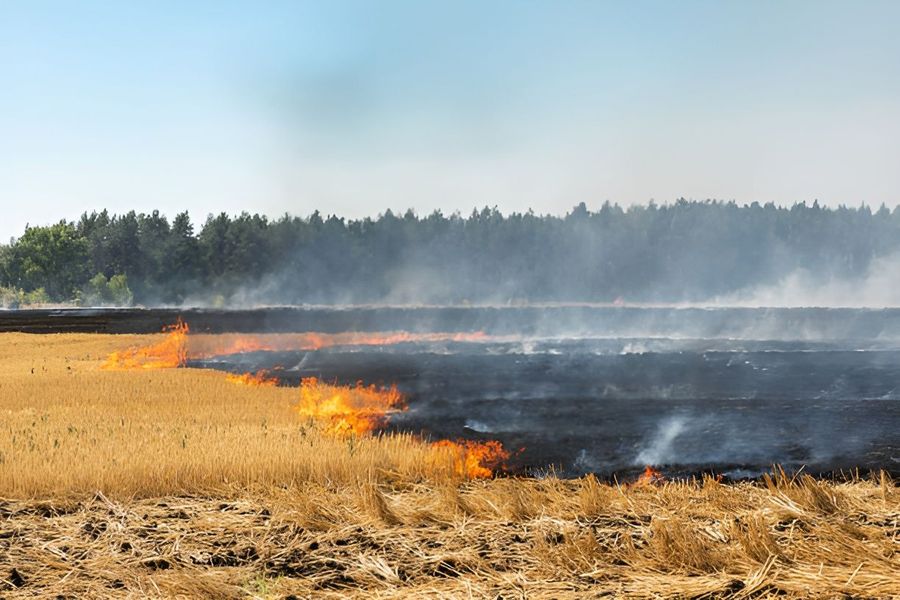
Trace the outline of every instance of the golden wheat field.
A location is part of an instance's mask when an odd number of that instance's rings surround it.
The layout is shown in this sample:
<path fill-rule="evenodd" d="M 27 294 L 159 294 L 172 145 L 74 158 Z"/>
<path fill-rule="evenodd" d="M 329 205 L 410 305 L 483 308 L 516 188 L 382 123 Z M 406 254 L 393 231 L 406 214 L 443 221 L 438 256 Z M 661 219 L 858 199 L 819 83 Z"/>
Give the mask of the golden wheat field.
<path fill-rule="evenodd" d="M 318 598 L 365 597 L 561 598 L 571 597 L 704 598 L 831 597 L 900 598 L 900 490 L 885 474 L 838 483 L 780 474 L 757 483 L 723 484 L 712 480 L 631 484 L 603 483 L 590 476 L 579 480 L 514 478 L 468 479 L 461 474 L 453 453 L 408 435 L 334 436 L 320 423 L 297 414 L 298 389 L 233 384 L 221 373 L 183 368 L 122 371 L 100 369 L 109 353 L 156 342 L 161 336 L 50 335 L 1 334 L 0 349 L 0 597 Z"/>

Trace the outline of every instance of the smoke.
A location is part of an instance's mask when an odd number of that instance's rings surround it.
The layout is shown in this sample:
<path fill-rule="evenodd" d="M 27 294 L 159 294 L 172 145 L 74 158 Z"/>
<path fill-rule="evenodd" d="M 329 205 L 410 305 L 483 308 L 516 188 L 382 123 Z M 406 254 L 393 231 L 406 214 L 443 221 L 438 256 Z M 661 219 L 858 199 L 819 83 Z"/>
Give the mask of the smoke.
<path fill-rule="evenodd" d="M 867 408 L 844 403 L 849 394 L 838 394 L 827 398 L 794 400 L 780 405 L 781 415 L 743 409 L 736 411 L 721 407 L 703 414 L 694 409 L 687 413 L 659 417 L 653 430 L 629 464 L 634 466 L 655 465 L 731 466 L 736 465 L 751 466 L 756 469 L 775 464 L 794 467 L 805 465 L 815 468 L 840 468 L 869 463 L 877 456 L 881 465 L 888 466 L 887 458 L 893 461 L 890 449 L 899 441 L 891 425 L 892 410 L 873 404 Z M 873 422 L 871 410 L 883 417 Z M 587 465 L 583 456 L 579 460 Z"/>
<path fill-rule="evenodd" d="M 442 267 L 423 264 L 415 258 L 423 250 L 410 247 L 399 260 L 383 267 L 384 272 L 375 285 L 365 286 L 348 276 L 352 270 L 342 266 L 334 270 L 345 275 L 340 279 L 329 278 L 327 268 L 321 274 L 303 273 L 300 278 L 292 266 L 263 274 L 254 282 L 235 287 L 223 294 L 196 293 L 184 299 L 182 306 L 246 308 L 293 304 L 302 297 L 304 303 L 338 306 L 359 305 L 422 306 L 472 305 L 483 306 L 537 306 L 579 304 L 566 298 L 582 294 L 575 291 L 576 279 L 558 284 L 552 295 L 548 285 L 538 285 L 528 277 L 502 274 L 489 278 L 483 273 L 470 273 L 466 264 L 447 257 Z M 728 307 L 758 308 L 820 307 L 825 308 L 877 308 L 900 307 L 900 288 L 894 284 L 900 279 L 900 252 L 872 259 L 862 274 L 838 276 L 815 267 L 805 267 L 793 270 L 776 280 L 764 281 L 733 292 L 713 296 L 706 300 L 685 300 L 680 293 L 672 293 L 671 300 L 649 301 L 626 305 L 683 308 Z M 652 337 L 659 332 L 669 337 L 672 333 L 656 331 L 649 322 L 646 328 L 625 333 L 635 337 Z M 571 333 L 580 334 L 585 330 L 572 322 Z M 623 352 L 644 352 L 640 346 L 632 346 Z M 306 257 L 308 263 L 321 257 Z M 573 255 L 572 260 L 578 262 L 582 257 Z"/>
<path fill-rule="evenodd" d="M 900 306 L 900 288 L 895 284 L 900 278 L 900 252 L 872 259 L 864 274 L 854 277 L 826 277 L 808 268 L 795 270 L 774 284 L 759 285 L 750 289 L 715 298 L 713 304 L 725 306 L 770 307 L 820 307 L 879 308 Z"/>
<path fill-rule="evenodd" d="M 888 332 L 896 341 L 900 312 L 845 309 L 699 309 L 539 308 L 494 309 L 426 308 L 316 309 L 270 311 L 266 325 L 277 330 L 285 322 L 339 331 L 417 330 L 422 331 L 460 331 L 459 324 L 525 334 L 537 315 L 546 315 L 549 322 L 595 320 L 593 327 L 675 327 L 722 333 L 723 323 L 744 331 L 759 319 L 771 321 L 765 328 L 804 338 L 736 341 L 732 339 L 646 340 L 647 351 L 622 354 L 619 350 L 642 341 L 602 338 L 525 339 L 517 336 L 479 335 L 471 342 L 412 342 L 390 347 L 336 347 L 314 352 L 254 354 L 213 361 L 204 366 L 254 372 L 284 365 L 279 376 L 294 382 L 308 376 L 327 381 L 396 384 L 411 408 L 391 422 L 398 430 L 421 431 L 437 438 L 492 436 L 510 447 L 523 448 L 522 465 L 538 468 L 554 465 L 562 474 L 611 473 L 652 464 L 667 470 L 721 469 L 725 472 L 757 472 L 773 464 L 815 470 L 893 468 L 900 444 L 897 433 L 900 344 L 880 335 Z M 827 339 L 807 341 L 813 333 Z M 228 319 L 228 313 L 216 314 L 217 319 Z"/>
<path fill-rule="evenodd" d="M 827 450 L 828 444 L 818 442 L 813 438 L 819 418 L 814 415 L 809 418 L 809 426 L 793 423 L 783 431 L 792 433 L 785 436 L 771 435 L 775 430 L 764 419 L 759 421 L 757 428 L 748 427 L 740 422 L 740 417 L 731 411 L 721 409 L 710 414 L 701 414 L 693 410 L 686 413 L 661 417 L 657 423 L 654 430 L 630 463 L 635 466 L 656 465 L 730 465 L 739 464 L 761 466 L 779 463 L 788 464 L 792 461 L 788 447 L 802 438 L 807 460 L 826 461 L 834 454 Z M 842 441 L 841 448 L 848 448 Z"/>
<path fill-rule="evenodd" d="M 636 457 L 634 463 L 638 465 L 656 465 L 674 463 L 673 446 L 674 441 L 687 429 L 687 419 L 681 415 L 665 419 L 659 423 L 656 435 L 652 439 L 650 445 L 642 449 Z"/>
<path fill-rule="evenodd" d="M 466 428 L 479 433 L 490 433 L 494 431 L 492 427 L 483 422 L 472 419 L 468 419 L 465 424 L 465 428 Z"/>

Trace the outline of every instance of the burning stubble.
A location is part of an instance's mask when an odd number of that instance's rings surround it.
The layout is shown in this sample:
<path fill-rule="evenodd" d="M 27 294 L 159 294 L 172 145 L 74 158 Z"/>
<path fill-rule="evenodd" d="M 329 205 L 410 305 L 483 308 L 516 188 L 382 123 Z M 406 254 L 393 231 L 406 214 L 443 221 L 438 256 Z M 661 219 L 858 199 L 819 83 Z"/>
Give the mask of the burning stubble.
<path fill-rule="evenodd" d="M 233 373 L 226 373 L 225 378 L 228 382 L 240 385 L 252 386 L 273 387 L 277 386 L 279 382 L 277 378 L 270 375 L 268 370 L 261 370 L 254 373 L 243 373 L 239 374 Z"/>
<path fill-rule="evenodd" d="M 258 351 L 315 350 L 332 346 L 380 346 L 412 342 L 470 341 L 486 339 L 483 333 L 466 334 L 423 333 L 417 334 L 404 332 L 327 334 L 315 333 L 296 334 L 203 336 L 198 340 L 191 336 L 188 324 L 180 320 L 175 324 L 164 329 L 165 337 L 157 343 L 110 354 L 102 366 L 106 370 L 126 370 L 162 369 L 185 367 L 189 360 Z M 323 431 L 328 435 L 340 438 L 369 435 L 384 428 L 393 414 L 407 409 L 404 399 L 395 386 L 381 388 L 361 382 L 348 386 L 326 383 L 314 377 L 301 379 L 299 387 L 299 401 L 294 407 L 300 416 L 322 424 Z M 439 440 L 431 446 L 449 459 L 457 476 L 467 478 L 484 478 L 492 476 L 495 470 L 502 470 L 510 456 L 499 441 Z M 280 381 L 267 369 L 253 373 L 225 373 L 225 380 L 234 384 L 255 387 L 276 387 Z"/>
<path fill-rule="evenodd" d="M 393 412 L 405 410 L 404 400 L 395 387 L 380 389 L 373 385 L 366 386 L 360 382 L 353 386 L 328 385 L 315 378 L 304 378 L 300 385 L 300 399 L 296 409 L 301 416 L 310 418 L 324 422 L 325 431 L 330 434 L 340 436 L 369 434 L 384 427 Z"/>
<path fill-rule="evenodd" d="M 201 597 L 261 596 L 368 597 L 379 595 L 445 597 L 547 595 L 564 598 L 604 595 L 612 597 L 777 597 L 843 596 L 882 598 L 897 597 L 896 517 L 900 500 L 896 484 L 887 476 L 844 483 L 778 474 L 762 481 L 723 485 L 712 478 L 664 482 L 651 470 L 634 485 L 607 484 L 595 478 L 498 478 L 460 481 L 455 451 L 433 447 L 407 434 L 338 437 L 297 422 L 295 388 L 232 385 L 219 373 L 197 369 L 99 371 L 102 358 L 117 347 L 138 346 L 143 338 L 77 334 L 53 336 L 0 334 L 0 408 L 5 435 L 0 436 L 0 507 L 5 519 L 0 541 L 0 584 L 8 597 L 146 595 Z"/>
<path fill-rule="evenodd" d="M 632 478 L 647 464 L 664 469 L 669 476 L 712 472 L 734 477 L 757 476 L 775 463 L 819 473 L 854 467 L 867 469 L 892 468 L 898 461 L 889 419 L 872 420 L 871 415 L 894 411 L 896 369 L 893 350 L 873 352 L 834 351 L 858 346 L 830 339 L 796 342 L 722 338 L 660 338 L 641 342 L 639 351 L 633 340 L 605 337 L 517 337 L 508 333 L 531 312 L 512 309 L 496 313 L 476 309 L 461 316 L 480 331 L 458 333 L 378 332 L 249 334 L 195 334 L 182 323 L 153 343 L 110 355 L 105 368 L 141 370 L 177 366 L 203 367 L 229 371 L 228 381 L 246 386 L 292 386 L 298 390 L 325 390 L 294 414 L 320 421 L 326 428 L 354 435 L 381 430 L 423 432 L 436 439 L 497 439 L 509 447 L 528 447 L 511 462 L 518 473 L 543 473 L 548 467 L 567 477 L 586 474 Z M 743 311 L 653 309 L 614 311 L 592 308 L 574 312 L 609 326 L 665 329 L 677 323 L 705 332 L 742 330 L 749 324 Z M 780 322 L 788 318 L 796 329 L 816 320 L 829 336 L 844 335 L 846 311 L 830 314 L 779 310 L 765 315 Z M 397 402 L 364 402 L 347 412 L 347 399 L 357 397 L 374 382 L 387 397 L 395 385 L 410 407 L 401 411 Z M 891 315 L 851 314 L 851 325 L 892 328 Z M 571 329 L 572 311 L 550 311 L 564 331 Z M 420 326 L 437 315 L 430 310 L 409 315 Z M 427 323 L 433 326 L 459 327 L 451 318 Z M 359 313 L 340 314 L 345 323 L 359 322 Z M 386 318 L 382 322 L 402 325 L 402 319 Z M 353 409 L 365 415 L 354 424 Z M 502 327 L 485 318 L 501 319 Z"/>
<path fill-rule="evenodd" d="M 140 347 L 134 347 L 110 354 L 104 363 L 102 368 L 108 370 L 164 369 L 181 367 L 186 364 L 188 357 L 186 345 L 189 328 L 187 324 L 180 320 L 175 324 L 164 328 L 165 338 L 156 344 Z"/>
<path fill-rule="evenodd" d="M 337 346 L 384 346 L 405 343 L 440 342 L 461 342 L 482 341 L 488 337 L 482 332 L 466 333 L 357 332 L 335 333 L 260 334 L 252 335 L 247 334 L 189 335 L 190 329 L 187 323 L 180 320 L 175 324 L 164 328 L 165 337 L 157 343 L 128 349 L 110 354 L 102 367 L 109 370 L 155 369 L 185 367 L 189 361 L 206 359 L 218 356 L 255 352 L 310 351 Z"/>
<path fill-rule="evenodd" d="M 469 479 L 482 478 L 489 478 L 495 470 L 504 470 L 504 464 L 511 456 L 509 452 L 505 450 L 500 442 L 493 440 L 482 442 L 467 440 L 439 440 L 432 445 L 432 447 L 448 452 L 452 458 L 456 474 Z"/>

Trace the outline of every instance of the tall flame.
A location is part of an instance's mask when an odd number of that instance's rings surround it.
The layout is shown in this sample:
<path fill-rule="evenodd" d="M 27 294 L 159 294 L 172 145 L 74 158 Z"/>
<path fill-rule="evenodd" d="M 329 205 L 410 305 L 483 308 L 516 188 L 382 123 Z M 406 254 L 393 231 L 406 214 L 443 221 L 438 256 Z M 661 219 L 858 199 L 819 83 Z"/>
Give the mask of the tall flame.
<path fill-rule="evenodd" d="M 144 347 L 136 347 L 110 354 L 101 368 L 108 370 L 161 369 L 182 367 L 186 364 L 188 356 L 186 346 L 189 329 L 188 325 L 180 319 L 173 325 L 164 327 L 162 332 L 167 332 L 166 337 L 158 343 Z"/>
<path fill-rule="evenodd" d="M 336 435 L 359 435 L 371 432 L 384 426 L 387 422 L 391 413 L 405 410 L 402 396 L 395 386 L 388 388 L 378 388 L 373 385 L 368 386 L 358 383 L 354 386 L 343 386 L 327 384 L 315 378 L 304 378 L 300 385 L 300 400 L 296 407 L 300 415 L 326 421 L 326 432 Z"/>
<path fill-rule="evenodd" d="M 510 453 L 504 449 L 500 442 L 493 440 L 482 442 L 463 440 L 454 441 L 448 440 L 441 440 L 433 443 L 433 448 L 447 449 L 452 453 L 454 462 L 454 469 L 457 474 L 471 479 L 491 477 L 494 471 L 510 458 Z"/>

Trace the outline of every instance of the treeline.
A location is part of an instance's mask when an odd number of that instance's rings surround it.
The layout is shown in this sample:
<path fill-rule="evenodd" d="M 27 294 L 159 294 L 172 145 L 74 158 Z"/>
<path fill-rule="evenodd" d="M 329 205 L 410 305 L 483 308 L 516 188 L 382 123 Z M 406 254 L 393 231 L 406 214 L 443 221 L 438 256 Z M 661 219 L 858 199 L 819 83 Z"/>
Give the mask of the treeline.
<path fill-rule="evenodd" d="M 88 304 L 291 303 L 594 301 L 674 301 L 701 300 L 776 281 L 801 268 L 822 279 L 863 276 L 873 258 L 896 252 L 900 241 L 900 211 L 865 207 L 830 209 L 803 203 L 787 208 L 770 205 L 681 201 L 668 205 L 644 205 L 625 208 L 607 203 L 593 213 L 582 203 L 562 217 L 517 213 L 504 216 L 494 207 L 473 211 L 468 217 L 436 213 L 421 217 L 410 210 L 401 216 L 388 211 L 375 219 L 349 220 L 316 212 L 305 219 L 287 215 L 274 220 L 255 214 L 209 216 L 197 232 L 186 212 L 170 220 L 160 213 L 111 215 L 106 211 L 84 215 L 76 222 L 61 222 L 47 227 L 28 227 L 21 237 L 0 248 L 0 301 L 10 305 L 44 301 Z"/>

